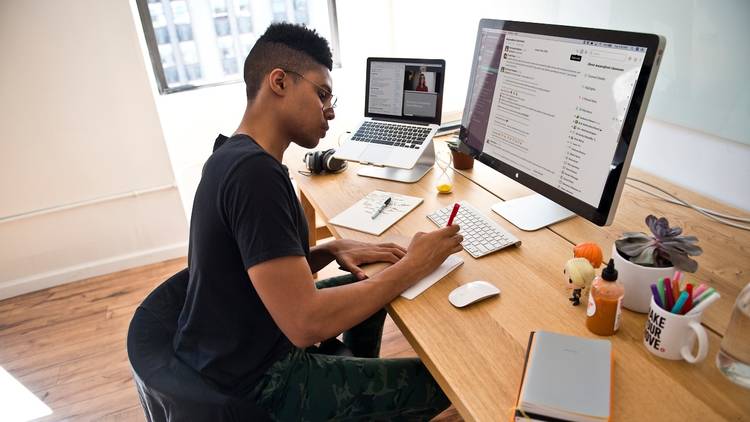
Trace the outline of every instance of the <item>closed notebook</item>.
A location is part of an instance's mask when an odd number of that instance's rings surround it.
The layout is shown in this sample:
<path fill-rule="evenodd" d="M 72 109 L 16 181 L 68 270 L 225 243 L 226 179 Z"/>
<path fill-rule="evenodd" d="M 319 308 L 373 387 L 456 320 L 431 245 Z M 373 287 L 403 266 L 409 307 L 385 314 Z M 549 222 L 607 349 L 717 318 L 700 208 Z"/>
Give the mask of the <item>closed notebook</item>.
<path fill-rule="evenodd" d="M 515 421 L 569 421 L 596 422 L 609 420 L 612 402 L 613 360 L 612 346 L 610 340 L 591 339 L 542 331 L 531 332 L 523 377 L 516 407 Z"/>
<path fill-rule="evenodd" d="M 422 198 L 375 190 L 347 209 L 330 219 L 328 223 L 375 235 L 380 235 L 386 230 L 423 202 Z M 392 199 L 374 219 L 372 218 L 388 198 Z"/>

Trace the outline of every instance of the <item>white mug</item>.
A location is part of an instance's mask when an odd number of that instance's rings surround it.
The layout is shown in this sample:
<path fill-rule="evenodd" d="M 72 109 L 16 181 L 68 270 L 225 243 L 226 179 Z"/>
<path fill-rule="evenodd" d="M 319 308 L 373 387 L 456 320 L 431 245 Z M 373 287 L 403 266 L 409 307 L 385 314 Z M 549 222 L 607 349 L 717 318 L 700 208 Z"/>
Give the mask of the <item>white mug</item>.
<path fill-rule="evenodd" d="M 708 352 L 708 339 L 706 331 L 700 322 L 703 313 L 691 315 L 684 315 L 674 314 L 659 307 L 652 296 L 646 326 L 644 332 L 644 346 L 652 353 L 660 357 L 673 360 L 683 359 L 690 363 L 696 363 L 704 360 Z M 698 350 L 696 356 L 691 353 L 696 340 L 698 344 Z"/>

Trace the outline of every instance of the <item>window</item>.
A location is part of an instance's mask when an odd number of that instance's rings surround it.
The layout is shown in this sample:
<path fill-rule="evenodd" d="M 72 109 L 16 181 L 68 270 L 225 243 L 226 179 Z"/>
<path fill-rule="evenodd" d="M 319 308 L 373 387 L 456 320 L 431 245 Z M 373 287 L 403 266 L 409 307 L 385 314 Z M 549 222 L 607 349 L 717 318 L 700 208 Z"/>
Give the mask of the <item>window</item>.
<path fill-rule="evenodd" d="M 201 87 L 242 81 L 242 71 L 245 58 L 257 39 L 272 22 L 290 22 L 303 24 L 315 29 L 330 42 L 334 56 L 334 66 L 340 66 L 338 50 L 338 35 L 334 0 L 136 0 L 159 91 L 164 94 Z"/>

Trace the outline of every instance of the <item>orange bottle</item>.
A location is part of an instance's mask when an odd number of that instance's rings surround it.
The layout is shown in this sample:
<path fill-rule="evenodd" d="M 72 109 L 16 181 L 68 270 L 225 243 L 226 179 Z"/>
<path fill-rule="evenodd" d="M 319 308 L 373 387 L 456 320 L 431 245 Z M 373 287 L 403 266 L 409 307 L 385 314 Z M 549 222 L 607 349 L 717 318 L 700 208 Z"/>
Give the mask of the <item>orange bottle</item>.
<path fill-rule="evenodd" d="M 586 326 L 593 333 L 602 336 L 608 336 L 612 335 L 619 329 L 621 314 L 621 306 L 624 293 L 624 287 L 617 279 L 618 274 L 615 268 L 613 259 L 610 259 L 606 267 L 602 272 L 600 277 L 596 277 L 593 282 L 589 294 L 587 309 L 587 315 Z"/>

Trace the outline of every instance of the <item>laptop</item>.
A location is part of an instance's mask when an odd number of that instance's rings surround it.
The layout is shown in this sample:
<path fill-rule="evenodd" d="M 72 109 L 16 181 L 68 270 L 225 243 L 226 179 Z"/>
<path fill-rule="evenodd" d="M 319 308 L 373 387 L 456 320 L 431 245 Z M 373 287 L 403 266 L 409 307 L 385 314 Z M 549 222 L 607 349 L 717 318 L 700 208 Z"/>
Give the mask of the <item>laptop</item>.
<path fill-rule="evenodd" d="M 425 150 L 429 147 L 441 121 L 445 61 L 440 59 L 385 58 L 367 58 L 365 103 L 365 118 L 353 134 L 335 153 L 335 158 L 380 166 L 410 169 L 415 165 Z"/>

